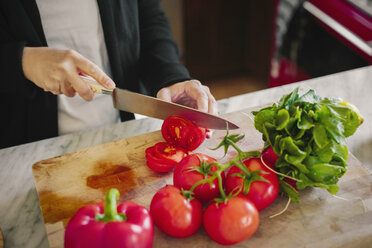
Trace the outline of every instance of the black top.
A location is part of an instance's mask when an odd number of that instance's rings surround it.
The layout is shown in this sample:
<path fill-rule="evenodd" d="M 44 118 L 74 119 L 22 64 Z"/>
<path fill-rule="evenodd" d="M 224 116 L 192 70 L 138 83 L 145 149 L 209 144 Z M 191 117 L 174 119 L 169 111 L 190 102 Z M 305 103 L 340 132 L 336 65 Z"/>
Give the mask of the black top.
<path fill-rule="evenodd" d="M 172 83 L 190 79 L 189 73 L 183 65 L 179 63 L 178 50 L 176 45 L 172 38 L 170 27 L 159 0 L 98 0 L 98 2 L 113 79 L 117 87 L 151 95 L 155 95 L 158 90 Z M 47 45 L 43 31 L 39 13 L 35 0 L 0 0 L 0 91 L 1 125 L 0 148 L 11 146 L 56 136 L 58 135 L 57 107 L 57 97 L 51 93 L 47 93 L 25 78 L 22 69 L 22 61 L 23 47 L 28 46 L 35 47 Z M 121 121 L 133 119 L 133 114 L 120 111 Z"/>

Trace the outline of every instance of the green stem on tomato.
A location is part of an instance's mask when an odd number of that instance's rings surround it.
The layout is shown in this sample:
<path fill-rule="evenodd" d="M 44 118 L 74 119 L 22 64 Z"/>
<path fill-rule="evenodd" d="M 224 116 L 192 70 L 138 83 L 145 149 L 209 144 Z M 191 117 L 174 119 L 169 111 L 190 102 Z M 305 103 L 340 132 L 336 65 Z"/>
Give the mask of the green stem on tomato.
<path fill-rule="evenodd" d="M 232 163 L 238 167 L 240 169 L 246 174 L 249 176 L 250 175 L 250 171 L 244 166 L 241 166 L 242 163 L 243 165 L 243 160 L 253 156 L 259 156 L 260 154 L 260 152 L 256 151 L 243 152 L 235 143 L 235 142 L 228 138 L 226 138 L 226 140 L 230 146 L 231 145 L 238 153 L 238 156 L 233 159 L 232 158 Z M 239 163 L 238 161 L 237 163 L 237 159 L 241 162 Z"/>
<path fill-rule="evenodd" d="M 216 173 L 216 175 L 218 179 L 218 184 L 221 196 L 224 201 L 226 199 L 226 195 L 223 188 L 221 173 L 222 173 L 222 170 L 218 170 Z"/>
<path fill-rule="evenodd" d="M 251 173 L 247 167 L 243 165 L 245 163 L 236 163 L 235 166 L 236 166 L 248 176 L 251 176 Z"/>
<path fill-rule="evenodd" d="M 224 200 L 226 199 L 226 195 L 223 188 L 222 178 L 221 175 L 224 170 L 230 166 L 227 164 L 222 164 L 214 162 L 213 163 L 209 165 L 216 165 L 218 168 L 219 169 L 215 172 L 211 172 L 211 174 L 212 176 L 199 181 L 193 185 L 190 189 L 191 190 L 183 191 L 183 195 L 187 198 L 191 197 L 191 193 L 195 190 L 196 187 L 202 184 L 208 183 L 212 183 L 217 177 L 218 181 L 218 185 L 221 196 L 223 199 Z M 186 193 L 187 195 L 184 194 Z"/>
<path fill-rule="evenodd" d="M 199 181 L 192 186 L 189 191 L 193 192 L 197 186 L 198 186 L 205 183 L 211 183 L 216 177 L 216 175 L 213 175 L 213 176 Z"/>
<path fill-rule="evenodd" d="M 104 209 L 104 214 L 98 214 L 95 216 L 95 220 L 98 221 L 108 222 L 113 221 L 125 221 L 127 218 L 125 214 L 119 214 L 117 211 L 117 202 L 116 202 L 119 197 L 119 192 L 117 189 L 113 188 L 108 191 L 108 192 L 105 198 Z"/>
<path fill-rule="evenodd" d="M 232 146 L 233 146 L 233 147 L 238 153 L 238 155 L 240 155 L 244 153 L 235 143 L 235 141 L 234 143 L 231 139 L 227 138 L 226 139 L 226 140 L 228 143 L 229 144 Z"/>
<path fill-rule="evenodd" d="M 240 169 L 242 171 L 248 176 L 252 175 L 251 174 L 251 173 L 248 169 L 248 168 L 242 165 L 244 163 L 241 161 L 239 156 L 238 156 L 234 158 L 227 163 L 225 164 L 224 169 L 226 169 L 232 166 L 233 165 L 234 165 Z"/>
<path fill-rule="evenodd" d="M 221 163 L 214 162 L 208 165 L 209 166 L 216 165 L 219 169 L 215 172 L 211 172 L 211 177 L 201 180 L 196 183 L 187 191 L 185 191 L 187 195 L 184 194 L 186 198 L 190 197 L 192 192 L 194 191 L 196 187 L 202 184 L 206 183 L 210 183 L 217 178 L 218 180 L 218 185 L 222 201 L 226 201 L 227 197 L 223 187 L 222 177 L 221 175 L 223 171 L 229 168 L 234 165 L 236 166 L 248 176 L 248 177 L 252 175 L 252 174 L 246 166 L 245 167 L 243 162 L 242 164 L 242 158 L 244 161 L 244 159 L 255 156 L 256 157 L 257 155 L 261 153 L 256 151 L 245 152 L 241 151 L 238 147 L 236 147 L 239 154 L 228 162 L 224 164 L 219 164 Z"/>

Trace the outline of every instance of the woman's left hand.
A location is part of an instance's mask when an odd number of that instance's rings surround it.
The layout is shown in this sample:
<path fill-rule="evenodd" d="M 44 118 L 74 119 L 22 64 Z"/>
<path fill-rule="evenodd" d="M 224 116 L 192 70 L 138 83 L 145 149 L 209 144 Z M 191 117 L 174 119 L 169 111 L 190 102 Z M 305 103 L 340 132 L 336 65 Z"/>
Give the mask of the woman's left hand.
<path fill-rule="evenodd" d="M 187 81 L 176 83 L 168 87 L 163 88 L 157 92 L 157 97 L 163 100 L 172 102 L 194 108 L 208 113 L 218 115 L 217 103 L 215 99 L 207 86 L 203 85 L 197 80 L 191 80 Z"/>

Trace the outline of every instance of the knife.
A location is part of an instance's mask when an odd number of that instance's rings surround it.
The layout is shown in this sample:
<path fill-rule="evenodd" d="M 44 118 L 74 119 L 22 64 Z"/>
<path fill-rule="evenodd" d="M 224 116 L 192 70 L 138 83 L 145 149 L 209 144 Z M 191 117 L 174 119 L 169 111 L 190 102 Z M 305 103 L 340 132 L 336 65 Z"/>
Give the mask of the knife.
<path fill-rule="evenodd" d="M 233 123 L 220 117 L 182 105 L 166 101 L 156 98 L 137 93 L 122 89 L 116 88 L 113 90 L 109 90 L 105 88 L 92 78 L 81 75 L 79 76 L 89 84 L 94 93 L 112 95 L 114 107 L 117 109 L 125 111 L 139 114 L 164 120 L 165 119 L 170 116 L 177 116 L 188 120 L 194 123 L 198 126 L 210 129 L 219 129 L 224 130 L 228 127 L 230 129 L 238 129 L 239 127 Z"/>

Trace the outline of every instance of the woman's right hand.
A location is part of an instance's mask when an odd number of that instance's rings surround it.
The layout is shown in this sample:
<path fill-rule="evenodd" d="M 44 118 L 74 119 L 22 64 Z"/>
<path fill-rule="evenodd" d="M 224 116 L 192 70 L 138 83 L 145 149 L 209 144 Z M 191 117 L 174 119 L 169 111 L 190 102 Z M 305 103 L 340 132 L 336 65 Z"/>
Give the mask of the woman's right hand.
<path fill-rule="evenodd" d="M 105 74 L 100 68 L 77 52 L 72 50 L 65 50 L 46 47 L 25 47 L 23 52 L 22 65 L 25 77 L 41 88 L 56 95 L 61 94 L 72 97 L 77 93 L 84 99 L 88 101 L 93 99 L 94 94 L 88 84 L 79 77 L 79 73 L 90 76 L 107 89 L 115 89 L 115 84 L 110 77 Z"/>

